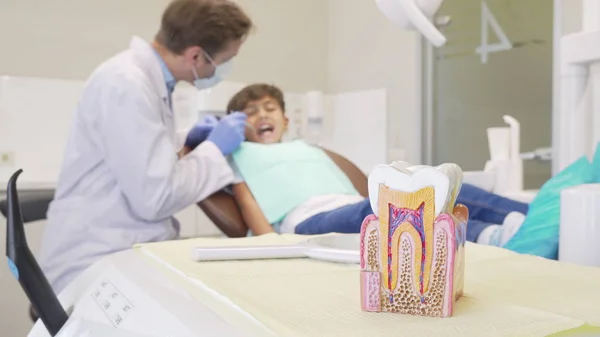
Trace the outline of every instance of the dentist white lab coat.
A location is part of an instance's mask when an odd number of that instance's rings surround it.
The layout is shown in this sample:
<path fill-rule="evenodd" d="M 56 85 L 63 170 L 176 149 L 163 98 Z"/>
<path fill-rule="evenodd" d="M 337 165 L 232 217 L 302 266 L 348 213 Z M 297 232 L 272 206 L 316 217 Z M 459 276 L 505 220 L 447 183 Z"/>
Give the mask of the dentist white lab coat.
<path fill-rule="evenodd" d="M 179 224 L 172 216 L 179 211 L 205 198 L 233 181 L 234 176 L 225 158 L 213 143 L 205 142 L 181 159 L 177 159 L 176 133 L 173 113 L 170 109 L 167 88 L 158 58 L 150 44 L 134 36 L 129 49 L 108 60 L 98 67 L 87 81 L 76 110 L 54 199 L 48 211 L 48 219 L 42 244 L 40 263 L 55 292 L 60 292 L 80 273 L 105 255 L 131 248 L 137 243 L 152 242 L 176 239 L 179 234 Z"/>

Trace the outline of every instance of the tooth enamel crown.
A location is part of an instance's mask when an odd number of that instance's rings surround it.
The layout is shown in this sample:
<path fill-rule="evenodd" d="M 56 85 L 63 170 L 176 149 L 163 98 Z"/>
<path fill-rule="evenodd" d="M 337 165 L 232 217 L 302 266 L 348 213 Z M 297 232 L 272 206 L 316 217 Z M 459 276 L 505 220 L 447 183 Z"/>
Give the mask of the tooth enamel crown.
<path fill-rule="evenodd" d="M 379 311 L 441 317 L 451 316 L 455 301 L 462 295 L 464 272 L 464 249 L 468 211 L 464 205 L 454 205 L 462 182 L 462 171 L 457 164 L 445 164 L 435 167 L 419 165 L 414 167 L 405 162 L 394 162 L 389 165 L 378 165 L 368 177 L 369 200 L 374 214 L 364 219 L 361 229 L 361 304 L 364 311 Z"/>

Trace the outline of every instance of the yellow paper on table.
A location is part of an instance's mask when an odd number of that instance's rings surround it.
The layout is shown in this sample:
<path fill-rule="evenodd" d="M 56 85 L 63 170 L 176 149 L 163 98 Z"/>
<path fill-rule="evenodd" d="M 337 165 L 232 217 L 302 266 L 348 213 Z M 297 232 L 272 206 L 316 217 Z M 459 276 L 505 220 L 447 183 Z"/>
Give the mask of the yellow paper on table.
<path fill-rule="evenodd" d="M 232 304 L 226 310 L 218 300 L 210 300 L 202 287 L 187 287 L 191 294 L 223 315 L 241 309 L 280 336 L 465 336 L 545 336 L 586 325 L 600 325 L 600 288 L 591 287 L 592 280 L 600 280 L 600 269 L 572 266 L 516 254 L 497 248 L 467 244 L 466 251 L 464 296 L 457 302 L 453 318 L 432 318 L 391 313 L 369 313 L 361 310 L 359 291 L 359 266 L 332 263 L 308 259 L 196 262 L 191 259 L 191 249 L 202 246 L 294 244 L 308 238 L 305 236 L 271 234 L 264 236 L 236 239 L 197 239 L 138 245 L 139 251 L 155 256 L 191 279 L 200 281 L 207 287 L 228 299 Z M 190 282 L 180 278 L 180 282 Z"/>
<path fill-rule="evenodd" d="M 466 257 L 466 288 L 470 296 L 481 298 L 491 301 L 507 302 L 584 321 L 593 326 L 600 326 L 600 268 L 594 267 L 588 267 L 559 262 L 529 255 L 522 255 L 494 247 L 470 244 Z"/>

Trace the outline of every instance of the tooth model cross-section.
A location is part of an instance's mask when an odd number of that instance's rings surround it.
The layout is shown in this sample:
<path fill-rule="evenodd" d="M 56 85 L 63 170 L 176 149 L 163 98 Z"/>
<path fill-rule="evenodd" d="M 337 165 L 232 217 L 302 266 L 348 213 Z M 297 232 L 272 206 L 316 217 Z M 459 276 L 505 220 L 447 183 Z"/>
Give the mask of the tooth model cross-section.
<path fill-rule="evenodd" d="M 462 295 L 464 274 L 464 250 L 468 209 L 462 205 L 454 205 L 462 183 L 462 172 L 459 166 L 452 164 L 444 164 L 436 167 L 424 166 L 412 166 L 405 162 L 395 162 L 390 165 L 378 165 L 369 176 L 368 183 L 369 197 L 373 213 L 363 221 L 360 237 L 361 269 L 361 304 L 363 310 L 375 312 L 394 312 L 424 316 L 445 317 L 452 315 L 454 303 Z"/>

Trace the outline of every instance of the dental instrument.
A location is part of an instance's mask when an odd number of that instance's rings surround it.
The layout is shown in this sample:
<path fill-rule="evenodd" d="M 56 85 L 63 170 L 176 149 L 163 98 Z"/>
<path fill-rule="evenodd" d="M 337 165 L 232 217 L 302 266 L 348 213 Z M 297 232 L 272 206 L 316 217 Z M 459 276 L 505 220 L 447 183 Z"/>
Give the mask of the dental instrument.
<path fill-rule="evenodd" d="M 233 247 L 229 246 L 217 247 L 195 247 L 192 251 L 192 259 L 197 262 L 206 261 L 251 260 L 274 259 L 285 259 L 308 258 L 337 263 L 354 264 L 360 263 L 359 248 L 359 237 L 355 234 L 338 234 L 334 235 L 314 238 L 292 245 L 264 246 L 247 246 Z"/>
<path fill-rule="evenodd" d="M 18 280 L 39 316 L 53 336 L 57 335 L 68 319 L 67 313 L 63 309 L 58 300 L 53 294 L 52 290 L 47 280 L 39 266 L 36 262 L 26 242 L 22 216 L 19 204 L 11 201 L 18 200 L 16 185 L 16 180 L 23 170 L 19 170 L 10 178 L 7 188 L 7 197 L 9 204 L 7 208 L 7 232 L 6 253 L 8 260 L 9 267 L 14 277 Z"/>
<path fill-rule="evenodd" d="M 254 127 L 253 125 L 246 121 L 246 127 L 254 133 L 257 133 L 257 131 Z"/>
<path fill-rule="evenodd" d="M 552 161 L 552 148 L 550 147 L 546 147 L 544 148 L 539 148 L 529 152 L 525 152 L 520 154 L 521 159 L 526 160 L 548 161 Z"/>
<path fill-rule="evenodd" d="M 256 128 L 251 124 L 247 121 L 246 120 L 245 124 L 248 129 L 255 133 L 257 132 Z M 223 117 L 219 115 L 223 113 L 216 111 L 215 111 L 214 110 L 212 114 L 217 118 L 215 119 L 219 120 Z"/>
<path fill-rule="evenodd" d="M 307 257 L 305 253 L 306 247 L 299 245 L 286 246 L 265 246 L 219 247 L 197 247 L 192 250 L 192 259 L 199 262 L 202 261 L 214 261 L 237 260 L 271 259 L 277 259 L 281 258 L 285 259 L 294 258 L 303 258 Z"/>

